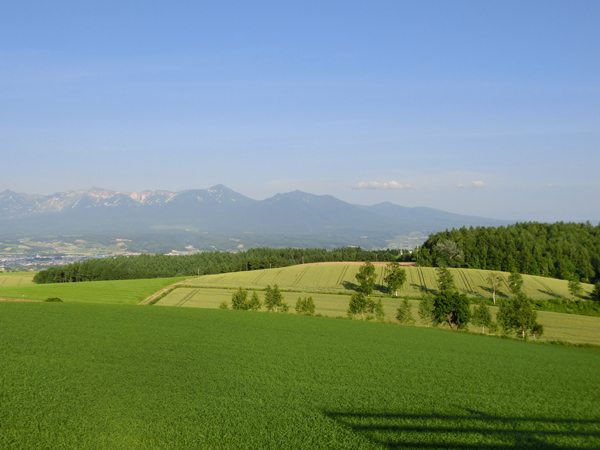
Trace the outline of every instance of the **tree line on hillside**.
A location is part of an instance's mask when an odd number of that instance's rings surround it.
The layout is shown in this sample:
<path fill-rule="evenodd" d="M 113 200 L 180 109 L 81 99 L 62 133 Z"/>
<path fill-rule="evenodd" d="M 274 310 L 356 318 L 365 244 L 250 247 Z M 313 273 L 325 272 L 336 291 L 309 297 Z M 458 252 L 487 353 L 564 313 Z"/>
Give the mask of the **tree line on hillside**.
<path fill-rule="evenodd" d="M 423 245 L 413 253 L 413 260 L 419 265 L 429 267 L 449 267 L 468 268 L 521 273 L 569 280 L 574 279 L 587 283 L 600 282 L 600 225 L 594 226 L 589 223 L 567 223 L 559 222 L 552 224 L 530 222 L 498 227 L 473 227 L 448 230 L 431 235 Z"/>
<path fill-rule="evenodd" d="M 537 322 L 537 315 L 530 300 L 523 291 L 523 276 L 515 271 L 509 277 L 508 282 L 513 298 L 501 301 L 496 317 L 497 323 L 493 321 L 489 307 L 483 303 L 475 307 L 472 312 L 468 297 L 457 289 L 451 272 L 445 267 L 438 267 L 438 291 L 423 291 L 420 299 L 418 312 L 422 322 L 427 326 L 444 324 L 454 330 L 466 329 L 469 323 L 481 328 L 484 334 L 487 326 L 489 331 L 496 331 L 499 326 L 504 334 L 515 333 L 524 340 L 531 335 L 536 339 L 544 333 L 543 326 Z M 374 266 L 367 261 L 356 276 L 361 288 L 352 295 L 349 303 L 348 316 L 352 318 L 386 320 L 381 299 L 376 302 L 370 297 L 373 291 L 376 274 Z M 390 294 L 397 294 L 397 290 L 401 288 L 406 279 L 405 271 L 395 261 L 388 264 L 384 280 Z M 409 299 L 405 297 L 396 311 L 396 318 L 400 324 L 414 324 Z"/>
<path fill-rule="evenodd" d="M 489 307 L 484 303 L 477 305 L 472 311 L 469 298 L 457 289 L 451 272 L 445 267 L 438 267 L 437 272 L 438 291 L 423 291 L 419 301 L 418 313 L 422 323 L 428 326 L 445 325 L 454 330 L 466 329 L 469 323 L 481 328 L 482 332 L 502 330 L 504 334 L 514 333 L 522 339 L 532 336 L 536 339 L 543 334 L 544 328 L 537 320 L 537 314 L 533 307 L 532 302 L 523 291 L 523 276 L 516 271 L 509 276 L 508 285 L 514 297 L 500 301 L 496 316 L 497 322 L 494 322 Z M 386 321 L 386 316 L 381 297 L 376 300 L 372 297 L 377 277 L 375 266 L 370 262 L 365 262 L 355 276 L 359 286 L 350 298 L 347 313 L 349 319 Z M 390 294 L 397 297 L 397 291 L 402 288 L 406 280 L 406 272 L 395 260 L 387 264 L 384 281 Z M 231 307 L 235 310 L 249 310 L 258 311 L 263 304 L 255 290 L 249 299 L 247 289 L 240 287 L 232 296 Z M 269 285 L 265 290 L 264 305 L 269 312 L 288 313 L 289 307 L 276 283 L 273 288 Z M 400 324 L 411 325 L 415 323 L 408 297 L 404 297 L 396 311 L 396 319 Z M 312 297 L 304 298 L 299 297 L 296 302 L 295 313 L 303 315 L 315 315 L 315 305 Z M 229 309 L 228 303 L 224 302 L 220 304 L 220 309 Z"/>
<path fill-rule="evenodd" d="M 405 250 L 388 249 L 384 250 L 368 251 L 358 247 L 345 247 L 332 250 L 320 249 L 296 249 L 292 248 L 280 249 L 258 248 L 236 253 L 228 252 L 204 252 L 182 256 L 173 256 L 160 254 L 91 259 L 41 271 L 36 274 L 33 280 L 37 284 L 111 280 L 139 279 L 202 275 L 285 267 L 307 263 L 369 261 L 401 261 L 410 260 L 410 253 Z"/>

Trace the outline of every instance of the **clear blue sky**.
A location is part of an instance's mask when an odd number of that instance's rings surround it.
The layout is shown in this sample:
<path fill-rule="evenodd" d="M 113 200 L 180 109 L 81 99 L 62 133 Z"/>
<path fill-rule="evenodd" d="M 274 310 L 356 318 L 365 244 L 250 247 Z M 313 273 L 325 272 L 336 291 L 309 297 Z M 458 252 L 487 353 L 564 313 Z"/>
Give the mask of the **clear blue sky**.
<path fill-rule="evenodd" d="M 118 190 L 205 188 L 220 183 L 256 199 L 297 189 L 318 194 L 330 194 L 354 203 L 369 204 L 388 201 L 407 206 L 428 206 L 453 212 L 506 219 L 553 221 L 557 220 L 600 220 L 600 1 L 479 1 L 301 2 L 46 2 L 6 1 L 0 7 L 0 189 L 43 194 L 95 186 Z"/>

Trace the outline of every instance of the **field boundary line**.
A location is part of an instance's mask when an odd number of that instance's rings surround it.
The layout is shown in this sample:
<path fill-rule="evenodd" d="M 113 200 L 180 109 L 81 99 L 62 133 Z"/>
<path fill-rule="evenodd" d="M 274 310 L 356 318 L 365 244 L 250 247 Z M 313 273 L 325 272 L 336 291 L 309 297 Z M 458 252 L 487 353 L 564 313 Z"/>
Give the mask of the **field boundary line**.
<path fill-rule="evenodd" d="M 191 280 L 193 279 L 191 278 L 190 278 L 170 285 L 159 291 L 154 293 L 137 304 L 138 305 L 147 305 L 151 303 L 155 298 L 165 293 L 170 290 L 175 288 L 180 285 L 182 285 L 186 283 Z"/>

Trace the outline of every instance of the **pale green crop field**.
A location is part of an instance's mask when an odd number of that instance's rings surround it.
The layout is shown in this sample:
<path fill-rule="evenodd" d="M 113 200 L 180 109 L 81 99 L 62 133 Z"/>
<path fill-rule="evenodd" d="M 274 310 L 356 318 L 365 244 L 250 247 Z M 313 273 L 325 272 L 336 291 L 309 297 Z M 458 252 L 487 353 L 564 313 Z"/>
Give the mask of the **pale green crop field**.
<path fill-rule="evenodd" d="M 33 284 L 33 278 L 36 274 L 32 272 L 10 272 L 8 273 L 0 273 L 0 287 L 9 286 L 14 286 L 29 285 Z"/>
<path fill-rule="evenodd" d="M 538 321 L 544 325 L 545 329 L 544 340 L 562 340 L 577 343 L 587 343 L 600 344 L 600 317 L 594 317 L 550 312 L 538 311 Z M 159 306 L 178 306 L 202 308 L 217 308 L 224 300 L 231 308 L 231 298 L 236 289 L 184 288 L 178 288 L 155 304 Z M 299 296 L 303 297 L 312 296 L 316 307 L 315 313 L 331 317 L 346 317 L 350 295 L 316 293 L 312 294 L 303 294 L 295 292 L 283 292 L 284 299 L 290 307 L 290 313 L 295 314 L 294 307 Z M 395 315 L 401 300 L 392 298 L 382 298 L 385 312 L 391 322 L 396 322 Z M 418 300 L 411 300 L 412 313 L 416 326 L 423 326 L 418 315 Z M 260 300 L 264 303 L 264 292 L 257 291 Z M 497 308 L 491 306 L 492 313 L 495 318 Z M 482 331 L 471 325 L 469 327 L 471 331 Z"/>
<path fill-rule="evenodd" d="M 172 284 L 186 279 L 186 277 L 179 277 L 175 278 L 166 278 L 131 280 L 104 281 L 69 283 L 35 284 L 16 286 L 0 287 L 0 298 L 8 298 L 36 300 L 43 300 L 49 297 L 57 297 L 66 302 L 88 302 L 134 304 L 138 303 L 152 294 Z"/>
<path fill-rule="evenodd" d="M 283 268 L 202 276 L 190 281 L 190 285 L 209 287 L 227 287 L 236 288 L 240 286 L 249 289 L 263 289 L 268 285 L 278 284 L 281 289 L 323 293 L 351 292 L 356 286 L 356 278 L 360 265 L 340 264 L 324 264 L 322 265 L 302 265 Z M 527 275 L 523 275 L 525 293 L 530 297 L 536 299 L 569 298 L 568 281 Z M 485 281 L 490 271 L 474 269 L 450 269 L 454 277 L 457 288 L 471 297 L 491 297 L 491 293 Z M 437 289 L 437 277 L 435 268 L 405 267 L 407 280 L 399 295 L 419 296 L 422 285 L 428 289 Z M 384 286 L 385 266 L 376 266 L 379 286 L 374 294 L 386 293 Z M 497 293 L 499 297 L 507 297 L 509 293 L 507 282 L 508 273 L 498 272 L 505 281 Z M 592 284 L 582 284 L 586 297 L 593 288 Z"/>

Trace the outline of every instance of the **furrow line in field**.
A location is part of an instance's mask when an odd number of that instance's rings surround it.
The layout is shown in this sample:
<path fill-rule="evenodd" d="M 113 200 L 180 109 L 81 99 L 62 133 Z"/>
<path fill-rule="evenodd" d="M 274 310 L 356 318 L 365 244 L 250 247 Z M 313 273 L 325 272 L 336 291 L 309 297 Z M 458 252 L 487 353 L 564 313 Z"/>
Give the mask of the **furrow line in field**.
<path fill-rule="evenodd" d="M 349 265 L 346 265 L 341 272 L 339 277 L 338 278 L 336 286 L 341 286 L 349 267 Z"/>
<path fill-rule="evenodd" d="M 296 278 L 294 281 L 291 285 L 292 286 L 298 286 L 298 284 L 302 279 L 306 273 L 309 269 L 308 265 L 307 267 L 304 267 L 302 271 L 298 274 L 297 273 Z"/>
<path fill-rule="evenodd" d="M 183 306 L 197 291 L 198 293 L 198 289 L 190 289 L 191 292 L 188 293 L 176 304 L 173 306 Z"/>

